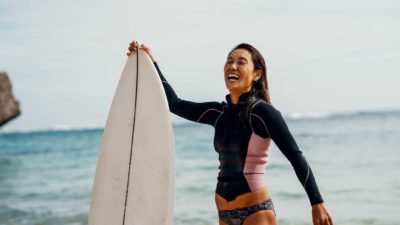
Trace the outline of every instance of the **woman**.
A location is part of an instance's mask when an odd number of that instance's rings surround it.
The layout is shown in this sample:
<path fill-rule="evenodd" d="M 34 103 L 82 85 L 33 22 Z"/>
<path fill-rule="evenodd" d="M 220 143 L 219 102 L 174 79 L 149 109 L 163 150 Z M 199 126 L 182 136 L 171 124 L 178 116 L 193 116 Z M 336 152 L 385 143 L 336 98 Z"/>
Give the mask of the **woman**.
<path fill-rule="evenodd" d="M 229 93 L 226 97 L 226 102 L 211 102 L 197 103 L 180 99 L 162 74 L 149 48 L 144 45 L 138 46 L 137 41 L 130 42 L 128 56 L 135 53 L 139 47 L 144 49 L 153 61 L 161 79 L 168 101 L 170 112 L 192 121 L 211 125 L 215 128 L 214 141 L 214 146 L 219 156 L 220 165 L 216 190 L 215 200 L 218 211 L 220 225 L 276 225 L 276 220 L 274 208 L 270 194 L 264 180 L 264 172 L 270 149 L 273 140 L 292 165 L 311 202 L 313 221 L 314 225 L 333 225 L 332 219 L 326 209 L 309 165 L 299 149 L 286 124 L 280 112 L 272 106 L 269 95 L 265 61 L 259 51 L 249 44 L 240 44 L 229 52 L 224 68 L 224 80 Z"/>

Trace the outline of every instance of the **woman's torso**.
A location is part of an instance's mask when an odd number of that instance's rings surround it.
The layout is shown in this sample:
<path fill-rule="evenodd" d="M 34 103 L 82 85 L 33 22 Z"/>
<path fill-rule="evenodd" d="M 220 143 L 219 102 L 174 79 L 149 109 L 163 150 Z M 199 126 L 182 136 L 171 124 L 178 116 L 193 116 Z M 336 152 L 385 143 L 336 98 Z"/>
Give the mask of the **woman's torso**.
<path fill-rule="evenodd" d="M 238 202 L 245 202 L 250 203 L 254 200 L 261 198 L 265 200 L 270 197 L 264 179 L 264 173 L 272 141 L 270 137 L 263 138 L 254 133 L 250 123 L 245 124 L 246 120 L 240 118 L 248 108 L 253 106 L 248 99 L 249 95 L 243 95 L 237 104 L 232 104 L 227 96 L 227 103 L 222 105 L 222 111 L 215 124 L 214 147 L 219 156 L 219 168 L 218 181 L 216 191 L 217 196 L 222 198 L 228 203 L 236 199 L 242 199 Z M 262 189 L 267 191 L 260 192 L 256 192 Z M 242 200 L 247 198 L 250 197 L 250 200 Z"/>

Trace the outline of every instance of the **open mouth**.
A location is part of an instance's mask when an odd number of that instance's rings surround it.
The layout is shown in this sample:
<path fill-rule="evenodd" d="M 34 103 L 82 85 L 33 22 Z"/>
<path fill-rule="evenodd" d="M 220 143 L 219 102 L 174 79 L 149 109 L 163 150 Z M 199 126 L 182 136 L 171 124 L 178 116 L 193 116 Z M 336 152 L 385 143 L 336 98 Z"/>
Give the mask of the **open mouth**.
<path fill-rule="evenodd" d="M 239 80 L 239 76 L 235 74 L 229 74 L 228 76 L 228 80 L 231 81 L 235 81 Z"/>

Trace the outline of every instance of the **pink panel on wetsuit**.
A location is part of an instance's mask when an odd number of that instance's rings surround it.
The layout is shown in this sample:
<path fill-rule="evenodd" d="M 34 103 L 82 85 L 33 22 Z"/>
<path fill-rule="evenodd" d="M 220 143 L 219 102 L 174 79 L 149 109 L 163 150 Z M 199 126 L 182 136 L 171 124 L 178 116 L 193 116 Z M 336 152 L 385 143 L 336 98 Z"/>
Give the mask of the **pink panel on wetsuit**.
<path fill-rule="evenodd" d="M 246 159 L 243 172 L 245 176 L 251 191 L 255 191 L 266 186 L 264 179 L 264 174 L 266 163 L 267 163 L 270 150 L 272 144 L 272 140 L 270 137 L 266 138 L 262 138 L 254 133 L 253 132 L 249 141 Z"/>

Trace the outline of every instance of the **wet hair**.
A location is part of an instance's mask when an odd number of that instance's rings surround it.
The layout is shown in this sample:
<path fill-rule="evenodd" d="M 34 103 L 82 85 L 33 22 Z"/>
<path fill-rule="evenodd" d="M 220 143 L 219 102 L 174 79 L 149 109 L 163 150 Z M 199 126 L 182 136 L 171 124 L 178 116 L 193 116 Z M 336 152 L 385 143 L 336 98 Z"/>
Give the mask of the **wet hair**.
<path fill-rule="evenodd" d="M 268 104 L 272 104 L 270 98 L 267 76 L 267 69 L 266 64 L 264 58 L 261 54 L 256 48 L 249 44 L 245 43 L 241 43 L 233 48 L 229 53 L 228 56 L 233 52 L 238 49 L 244 49 L 248 51 L 251 55 L 252 60 L 254 65 L 254 71 L 260 70 L 262 73 L 260 77 L 257 81 L 253 81 L 252 86 L 252 91 L 251 89 L 252 94 L 250 99 L 248 103 L 250 107 L 246 107 L 243 112 L 240 113 L 240 119 L 245 127 L 247 127 L 249 119 L 249 114 L 255 103 L 260 99 L 264 100 Z"/>

